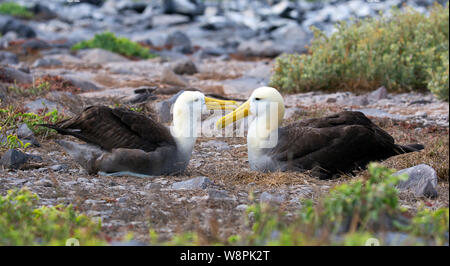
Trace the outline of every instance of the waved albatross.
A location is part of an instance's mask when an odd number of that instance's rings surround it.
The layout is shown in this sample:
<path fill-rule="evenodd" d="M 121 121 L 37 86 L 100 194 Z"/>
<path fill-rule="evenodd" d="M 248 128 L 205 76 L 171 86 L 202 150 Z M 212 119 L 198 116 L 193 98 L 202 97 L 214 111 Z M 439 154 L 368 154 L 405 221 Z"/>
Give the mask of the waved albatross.
<path fill-rule="evenodd" d="M 231 113 L 218 120 L 216 124 L 217 128 L 222 128 L 236 121 L 249 115 L 255 116 L 254 120 L 250 123 L 247 137 L 248 159 L 252 170 L 267 172 L 274 171 L 304 171 L 311 170 L 312 175 L 324 180 L 341 173 L 350 173 L 356 169 L 365 167 L 371 161 L 376 161 L 400 154 L 416 151 L 423 149 L 423 145 L 418 144 L 402 145 L 395 144 L 393 137 L 373 123 L 362 112 L 345 111 L 322 118 L 314 118 L 296 122 L 284 127 L 280 127 L 284 117 L 284 102 L 282 96 L 276 89 L 269 87 L 262 87 L 255 90 L 247 101 Z"/>
<path fill-rule="evenodd" d="M 171 130 L 163 125 L 144 115 L 124 108 L 118 108 L 112 109 L 105 106 L 91 106 L 84 109 L 82 113 L 77 116 L 60 122 L 54 125 L 46 124 L 42 126 L 54 129 L 59 133 L 65 135 L 71 135 L 88 143 L 84 144 L 61 140 L 57 141 L 77 162 L 91 174 L 147 176 L 164 175 L 172 175 L 184 171 L 188 164 L 196 139 L 198 121 L 205 106 L 209 109 L 233 110 L 234 101 L 226 101 L 205 97 L 201 92 L 186 91 L 179 96 L 173 106 L 173 126 Z"/>

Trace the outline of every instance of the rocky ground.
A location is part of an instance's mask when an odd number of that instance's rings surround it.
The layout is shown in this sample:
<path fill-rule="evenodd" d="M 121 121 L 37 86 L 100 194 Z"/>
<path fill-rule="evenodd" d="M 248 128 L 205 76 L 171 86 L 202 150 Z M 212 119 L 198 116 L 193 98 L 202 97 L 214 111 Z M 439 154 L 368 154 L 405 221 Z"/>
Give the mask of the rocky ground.
<path fill-rule="evenodd" d="M 0 89 L 1 109 L 8 106 L 41 114 L 43 109 L 50 110 L 55 108 L 67 117 L 76 114 L 85 107 L 94 104 L 132 107 L 170 125 L 170 107 L 177 93 L 182 90 L 199 90 L 213 96 L 226 99 L 245 100 L 256 87 L 268 84 L 275 56 L 293 47 L 276 45 L 283 37 L 273 38 L 273 34 L 283 33 L 291 37 L 290 30 L 304 33 L 285 42 L 295 42 L 297 37 L 307 44 L 310 40 L 303 26 L 315 23 L 307 12 L 302 19 L 297 7 L 285 14 L 281 12 L 263 25 L 276 28 L 267 32 L 261 29 L 264 14 L 242 16 L 250 7 L 227 7 L 223 10 L 215 5 L 205 7 L 203 15 L 189 14 L 166 14 L 159 9 L 165 6 L 142 5 L 132 1 L 108 1 L 101 7 L 84 3 L 57 9 L 58 5 L 51 1 L 41 14 L 49 16 L 36 22 L 24 21 L 0 15 L 0 26 L 3 36 L 0 40 Z M 331 180 L 318 180 L 306 174 L 292 173 L 276 173 L 266 174 L 249 171 L 245 137 L 211 137 L 218 134 L 209 126 L 203 129 L 204 137 L 198 139 L 187 171 L 179 176 L 147 178 L 88 175 L 54 141 L 63 138 L 54 134 L 33 136 L 24 127 L 18 135 L 35 144 L 24 151 L 32 157 L 18 167 L 9 167 L 6 159 L 2 159 L 3 167 L 0 171 L 0 194 L 4 195 L 8 189 L 26 187 L 39 195 L 41 205 L 73 204 L 77 210 L 101 219 L 104 234 L 109 240 L 118 241 L 130 231 L 138 241 L 148 241 L 150 229 L 155 229 L 163 239 L 187 230 L 200 230 L 206 234 L 216 229 L 224 237 L 249 230 L 245 222 L 244 210 L 255 201 L 271 202 L 292 216 L 300 207 L 300 200 L 305 198 L 316 199 L 335 185 L 366 175 L 363 169 L 355 177 L 344 176 Z M 413 213 L 421 203 L 431 208 L 448 207 L 449 131 L 449 106 L 428 93 L 389 94 L 384 88 L 368 93 L 341 92 L 329 94 L 320 92 L 284 95 L 286 107 L 285 124 L 300 119 L 322 116 L 343 110 L 360 110 L 393 136 L 398 143 L 424 143 L 425 151 L 393 157 L 382 163 L 398 170 L 422 164 L 431 166 L 424 178 L 433 184 L 437 197 L 428 199 L 414 189 L 401 191 L 401 204 Z M 99 49 L 91 49 L 74 52 L 69 49 L 74 42 L 91 37 L 94 33 L 106 29 L 113 30 L 149 46 L 159 55 L 156 59 L 140 60 L 125 57 Z M 327 14 L 327 8 L 339 9 L 346 4 L 341 1 L 330 1 L 334 3 L 317 8 L 310 4 L 312 12 Z M 202 116 L 206 125 L 211 125 L 221 114 L 213 113 Z M 45 81 L 50 86 L 42 92 L 35 87 Z M 27 26 L 29 30 L 10 28 L 14 23 Z M 266 5 L 270 16 L 275 16 L 276 7 Z M 5 158 L 11 155 L 3 145 L 0 154 Z M 330 19 L 324 18 L 324 26 L 335 22 L 334 14 Z M 418 8 L 428 5 L 428 1 L 416 1 Z M 283 48 L 266 55 L 270 47 Z M 371 8 L 365 16 L 370 15 L 376 10 Z M 260 49 L 260 43 L 266 43 L 265 49 Z M 131 31 L 134 24 L 142 27 Z M 178 40 L 168 45 L 170 38 Z M 364 1 L 350 1 L 356 3 L 363 5 Z M 189 16 L 197 17 L 189 23 Z M 362 13 L 361 7 L 354 10 Z M 0 135 L 1 144 L 5 135 Z M 4 20 L 15 21 L 6 24 Z M 251 42 L 258 44 L 251 48 Z"/>

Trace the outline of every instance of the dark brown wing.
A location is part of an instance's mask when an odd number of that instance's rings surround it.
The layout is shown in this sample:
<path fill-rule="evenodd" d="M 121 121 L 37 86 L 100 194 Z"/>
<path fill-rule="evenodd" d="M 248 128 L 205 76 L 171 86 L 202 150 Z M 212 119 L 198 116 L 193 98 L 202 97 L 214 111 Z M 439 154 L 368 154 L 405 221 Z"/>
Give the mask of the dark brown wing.
<path fill-rule="evenodd" d="M 285 162 L 288 164 L 288 168 L 310 170 L 317 166 L 328 171 L 330 173 L 346 172 L 353 169 L 364 166 L 371 161 L 384 159 L 402 152 L 398 148 L 399 146 L 394 143 L 394 139 L 386 132 L 374 124 L 360 112 L 346 112 L 348 111 L 326 117 L 306 120 L 291 124 L 285 127 L 279 129 L 279 141 L 276 147 L 267 151 L 270 156 L 278 161 Z"/>
<path fill-rule="evenodd" d="M 105 106 L 90 106 L 77 116 L 53 125 L 42 125 L 56 130 L 61 134 L 74 136 L 86 142 L 98 145 L 104 149 L 109 151 L 116 148 L 140 149 L 149 152 L 154 150 L 159 147 L 166 145 L 176 145 L 169 129 L 146 116 L 123 108 L 118 108 L 112 109 Z"/>

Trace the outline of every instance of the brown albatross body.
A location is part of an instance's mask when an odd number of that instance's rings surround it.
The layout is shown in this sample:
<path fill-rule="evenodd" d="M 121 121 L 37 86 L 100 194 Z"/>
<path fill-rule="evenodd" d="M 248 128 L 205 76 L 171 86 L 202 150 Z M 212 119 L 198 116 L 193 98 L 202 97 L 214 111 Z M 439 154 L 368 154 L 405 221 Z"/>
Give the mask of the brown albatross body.
<path fill-rule="evenodd" d="M 172 130 L 144 115 L 124 108 L 117 108 L 113 109 L 105 106 L 92 106 L 87 108 L 79 115 L 53 125 L 41 125 L 55 130 L 60 134 L 73 136 L 88 143 L 80 144 L 73 142 L 61 140 L 57 142 L 83 167 L 91 174 L 98 172 L 111 175 L 121 175 L 125 174 L 139 176 L 172 175 L 182 172 L 187 167 L 196 139 L 197 117 L 201 116 L 202 106 L 206 105 L 208 109 L 229 109 L 228 103 L 235 103 L 231 101 L 222 101 L 206 97 L 201 92 L 184 92 L 178 98 L 174 105 L 173 114 L 174 125 Z"/>
<path fill-rule="evenodd" d="M 242 105 L 233 112 L 218 120 L 217 127 L 222 128 L 248 115 L 256 116 L 249 126 L 247 138 L 248 158 L 251 169 L 259 171 L 311 171 L 313 175 L 323 179 L 331 178 L 334 174 L 351 173 L 354 169 L 364 168 L 369 162 L 382 160 L 399 154 L 422 150 L 424 146 L 419 144 L 403 145 L 395 144 L 393 137 L 376 125 L 361 112 L 344 111 L 327 117 L 309 119 L 293 123 L 284 127 L 280 127 L 284 114 L 284 104 L 282 96 L 276 89 L 269 87 L 262 87 L 255 90 L 248 101 Z"/>

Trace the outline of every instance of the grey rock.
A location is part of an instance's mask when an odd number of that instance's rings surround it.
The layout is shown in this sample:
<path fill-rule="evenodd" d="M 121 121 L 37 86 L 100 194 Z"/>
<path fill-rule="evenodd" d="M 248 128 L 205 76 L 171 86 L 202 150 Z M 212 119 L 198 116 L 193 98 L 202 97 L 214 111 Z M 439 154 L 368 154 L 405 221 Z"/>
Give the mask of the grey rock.
<path fill-rule="evenodd" d="M 377 109 L 367 108 L 369 109 L 359 109 L 354 111 L 359 111 L 366 115 L 367 116 L 369 116 L 381 118 L 388 118 L 396 120 L 404 120 L 408 119 L 408 117 L 403 115 L 391 114 L 383 110 Z"/>
<path fill-rule="evenodd" d="M 241 204 L 237 206 L 236 207 L 235 209 L 239 211 L 246 211 L 248 207 L 249 206 L 245 204 Z"/>
<path fill-rule="evenodd" d="M 216 140 L 211 140 L 209 141 L 200 143 L 201 147 L 207 147 L 216 149 L 218 151 L 222 151 L 229 150 L 231 149 L 229 145 L 225 142 Z"/>
<path fill-rule="evenodd" d="M 271 204 L 279 204 L 283 202 L 285 198 L 283 195 L 279 194 L 272 194 L 267 192 L 263 192 L 260 196 L 260 203 Z"/>
<path fill-rule="evenodd" d="M 307 48 L 305 46 L 309 45 L 313 37 L 311 33 L 307 31 L 296 23 L 291 23 L 283 27 L 278 28 L 271 33 L 271 37 L 275 40 L 275 46 L 279 47 L 285 53 L 303 53 L 307 52 Z"/>
<path fill-rule="evenodd" d="M 438 178 L 436 172 L 433 168 L 428 165 L 424 164 L 420 164 L 409 168 L 403 169 L 393 174 L 396 175 L 406 174 L 409 176 L 408 180 L 399 182 L 397 186 L 398 190 L 413 190 L 416 197 L 427 197 L 434 198 L 438 196 L 437 190 L 436 190 Z"/>
<path fill-rule="evenodd" d="M 291 18 L 290 13 L 296 8 L 294 3 L 291 1 L 280 1 L 279 3 L 272 6 L 271 9 L 272 13 L 278 16 L 287 18 Z"/>
<path fill-rule="evenodd" d="M 27 124 L 23 123 L 24 124 L 20 124 L 17 131 L 17 134 L 19 138 L 28 138 L 34 136 L 33 132 L 28 128 Z"/>
<path fill-rule="evenodd" d="M 34 15 L 34 19 L 44 20 L 48 20 L 57 18 L 57 14 L 51 10 L 51 9 L 44 5 L 40 3 L 36 3 L 29 9 Z"/>
<path fill-rule="evenodd" d="M 119 1 L 116 5 L 116 9 L 120 12 L 129 11 L 131 10 L 137 13 L 143 13 L 145 9 L 146 9 L 148 4 L 143 2 L 138 2 L 132 1 L 134 2 L 126 1 Z"/>
<path fill-rule="evenodd" d="M 338 103 L 341 104 L 355 106 L 365 106 L 369 104 L 368 96 L 366 95 L 359 95 L 357 96 L 350 96 L 350 97 L 337 100 Z"/>
<path fill-rule="evenodd" d="M 375 102 L 382 99 L 386 99 L 387 97 L 387 89 L 383 86 L 368 94 L 368 100 L 371 102 Z"/>
<path fill-rule="evenodd" d="M 56 171 L 60 171 L 68 169 L 68 166 L 67 165 L 57 164 L 55 165 L 53 165 L 49 167 L 51 170 Z"/>
<path fill-rule="evenodd" d="M 191 45 L 191 41 L 187 35 L 180 31 L 176 31 L 168 36 L 165 42 L 165 45 L 173 48 L 171 49 L 185 54 L 187 53 L 191 53 L 192 49 Z"/>
<path fill-rule="evenodd" d="M 38 59 L 31 65 L 36 68 L 39 67 L 44 67 L 57 66 L 61 66 L 62 64 L 62 62 L 56 59 L 52 58 L 42 58 Z"/>
<path fill-rule="evenodd" d="M 48 187 L 52 187 L 53 185 L 53 184 L 49 179 L 43 178 L 41 179 L 40 179 L 36 182 L 33 184 L 40 186 Z"/>
<path fill-rule="evenodd" d="M 198 71 L 196 66 L 192 60 L 183 60 L 176 62 L 173 67 L 173 70 L 175 74 L 182 75 L 186 74 L 189 75 L 194 75 L 192 74 L 198 73 Z"/>
<path fill-rule="evenodd" d="M 93 83 L 89 81 L 79 78 L 75 76 L 69 75 L 64 75 L 63 77 L 68 80 L 75 86 L 81 89 L 83 92 L 88 91 L 94 91 L 99 90 L 99 87 Z"/>
<path fill-rule="evenodd" d="M 237 49 L 238 53 L 242 54 L 246 56 L 267 57 L 275 57 L 279 55 L 283 52 L 282 48 L 283 47 L 276 44 L 276 43 L 271 40 L 267 40 L 262 42 L 255 40 L 248 40 L 250 41 L 245 41 L 241 43 Z"/>
<path fill-rule="evenodd" d="M 9 149 L 8 151 L 4 153 L 0 160 L 0 164 L 6 168 L 13 169 L 18 169 L 28 161 L 29 157 L 28 155 L 20 151 L 13 149 Z"/>
<path fill-rule="evenodd" d="M 77 182 L 80 183 L 89 183 L 90 182 L 89 179 L 81 177 L 77 179 Z"/>
<path fill-rule="evenodd" d="M 33 38 L 36 36 L 36 32 L 31 27 L 24 23 L 19 20 L 9 16 L 4 15 L 0 15 L 0 33 L 3 35 L 11 31 L 17 33 L 18 36 L 24 38 Z"/>
<path fill-rule="evenodd" d="M 211 189 L 209 189 L 208 192 L 208 199 L 215 200 L 226 200 L 231 199 L 227 192 L 223 190 Z"/>
<path fill-rule="evenodd" d="M 200 189 L 204 189 L 213 184 L 213 183 L 209 178 L 202 176 L 184 181 L 178 182 L 172 184 L 172 189 L 179 190 L 189 190 Z"/>
<path fill-rule="evenodd" d="M 24 53 L 26 53 L 30 50 L 40 50 L 49 49 L 53 47 L 47 42 L 43 40 L 39 39 L 31 39 L 26 41 L 25 41 L 21 46 Z"/>
<path fill-rule="evenodd" d="M 189 85 L 188 81 L 187 81 L 173 72 L 170 68 L 166 67 L 165 67 L 162 73 L 161 80 L 161 82 L 163 82 L 167 84 L 173 85 L 181 87 L 186 87 Z"/>
<path fill-rule="evenodd" d="M 428 116 L 427 112 L 423 111 L 419 111 L 415 113 L 415 116 L 422 118 L 426 118 Z"/>
<path fill-rule="evenodd" d="M 166 14 L 179 14 L 188 16 L 192 18 L 196 16 L 201 15 L 203 14 L 205 10 L 205 6 L 201 1 L 193 0 L 167 0 L 163 1 L 163 12 Z"/>
<path fill-rule="evenodd" d="M 185 60 L 189 59 L 189 57 L 180 52 L 175 51 L 163 50 L 161 51 L 154 51 L 160 58 L 161 62 L 167 62 L 179 60 Z"/>
<path fill-rule="evenodd" d="M 18 64 L 19 62 L 18 57 L 13 53 L 6 51 L 0 51 L 0 63 L 3 64 Z"/>
<path fill-rule="evenodd" d="M 19 37 L 17 33 L 12 31 L 10 31 L 0 37 L 0 48 L 5 48 L 9 47 L 9 43 L 12 41 L 19 39 Z"/>
<path fill-rule="evenodd" d="M 36 139 L 33 133 L 28 127 L 26 124 L 20 124 L 17 130 L 17 136 L 25 143 L 30 143 L 35 146 L 38 147 L 40 147 L 40 145 L 38 141 Z"/>
<path fill-rule="evenodd" d="M 0 66 L 0 80 L 11 83 L 18 83 L 22 84 L 26 83 L 30 83 L 34 80 L 33 79 L 31 75 L 16 69 L 9 67 L 1 65 Z"/>
<path fill-rule="evenodd" d="M 129 61 L 128 59 L 118 54 L 103 49 L 97 48 L 92 48 L 94 49 L 90 49 L 80 50 L 79 54 L 83 60 L 89 63 L 93 63 L 100 64 L 112 62 L 125 62 Z"/>
<path fill-rule="evenodd" d="M 28 111 L 36 114 L 40 113 L 41 110 L 44 110 L 51 111 L 55 109 L 59 111 L 62 111 L 62 107 L 57 103 L 50 101 L 44 98 L 39 98 L 25 105 L 25 109 L 26 107 L 28 110 Z"/>
<path fill-rule="evenodd" d="M 157 183 L 150 183 L 146 185 L 145 188 L 145 189 L 149 190 L 153 190 L 157 191 L 161 189 L 161 184 Z"/>
<path fill-rule="evenodd" d="M 212 57 L 227 56 L 227 52 L 225 49 L 218 47 L 205 47 L 195 54 L 196 57 L 200 59 L 203 59 Z"/>

